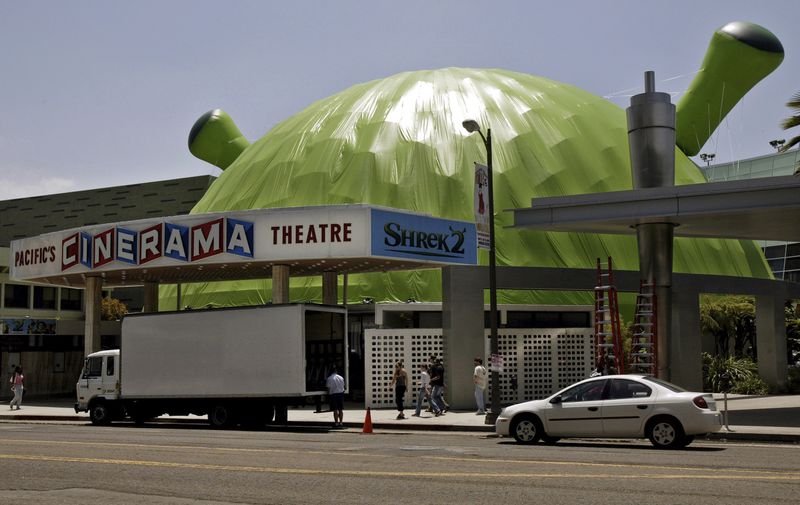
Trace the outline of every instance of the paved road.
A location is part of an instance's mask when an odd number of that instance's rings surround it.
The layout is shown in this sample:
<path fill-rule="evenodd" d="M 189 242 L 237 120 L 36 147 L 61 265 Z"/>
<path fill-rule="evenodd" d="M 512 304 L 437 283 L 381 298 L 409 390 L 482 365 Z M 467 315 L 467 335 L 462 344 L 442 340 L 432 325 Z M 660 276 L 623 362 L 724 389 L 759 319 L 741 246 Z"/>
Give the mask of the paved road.
<path fill-rule="evenodd" d="M 384 504 L 497 502 L 501 503 L 594 504 L 766 504 L 796 503 L 800 492 L 800 445 L 699 442 L 682 451 L 657 451 L 644 441 L 623 442 L 570 441 L 551 447 L 541 445 L 526 447 L 478 433 L 397 432 L 367 435 L 354 430 L 332 431 L 318 428 L 260 431 L 216 431 L 197 426 L 178 425 L 137 428 L 132 426 L 98 427 L 76 424 L 0 423 L 0 503 L 42 504 L 99 503 L 129 504 L 242 503 L 357 503 Z"/>

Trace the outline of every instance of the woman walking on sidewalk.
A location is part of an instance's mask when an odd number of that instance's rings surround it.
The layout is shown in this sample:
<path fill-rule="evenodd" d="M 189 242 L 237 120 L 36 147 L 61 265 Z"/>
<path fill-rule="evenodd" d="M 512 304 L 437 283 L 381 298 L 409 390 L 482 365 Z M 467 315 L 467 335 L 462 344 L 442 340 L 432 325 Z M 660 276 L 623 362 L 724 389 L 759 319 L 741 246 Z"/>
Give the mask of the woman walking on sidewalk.
<path fill-rule="evenodd" d="M 398 361 L 395 366 L 391 385 L 395 387 L 395 397 L 398 413 L 397 419 L 406 419 L 403 412 L 404 408 L 404 396 L 406 391 L 408 380 L 407 374 L 401 361 Z"/>
<path fill-rule="evenodd" d="M 10 381 L 12 389 L 14 392 L 14 397 L 10 403 L 10 409 L 14 411 L 14 405 L 16 405 L 18 411 L 21 407 L 21 404 L 23 396 L 24 388 L 24 376 L 22 372 L 22 367 L 17 366 L 14 374 Z"/>

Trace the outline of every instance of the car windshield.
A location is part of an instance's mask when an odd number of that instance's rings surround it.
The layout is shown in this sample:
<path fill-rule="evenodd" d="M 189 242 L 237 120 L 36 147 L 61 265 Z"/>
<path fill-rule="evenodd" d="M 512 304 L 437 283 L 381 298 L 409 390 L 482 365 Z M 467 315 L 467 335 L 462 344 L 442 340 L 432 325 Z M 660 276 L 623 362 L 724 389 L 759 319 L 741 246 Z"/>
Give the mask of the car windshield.
<path fill-rule="evenodd" d="M 666 381 L 654 377 L 648 376 L 644 376 L 646 377 L 642 377 L 643 380 L 657 384 L 668 389 L 673 392 L 685 392 L 688 391 L 676 385 Z"/>

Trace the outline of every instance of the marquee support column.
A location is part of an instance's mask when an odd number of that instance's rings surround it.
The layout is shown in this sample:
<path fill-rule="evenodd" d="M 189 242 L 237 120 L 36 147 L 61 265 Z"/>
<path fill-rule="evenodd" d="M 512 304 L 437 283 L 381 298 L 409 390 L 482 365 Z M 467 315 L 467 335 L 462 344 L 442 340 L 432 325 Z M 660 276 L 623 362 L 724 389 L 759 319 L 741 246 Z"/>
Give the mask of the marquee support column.
<path fill-rule="evenodd" d="M 149 313 L 150 312 L 158 312 L 159 308 L 159 301 L 158 297 L 159 293 L 159 283 L 155 281 L 148 281 L 144 283 L 144 297 L 143 312 Z"/>
<path fill-rule="evenodd" d="M 330 305 L 338 305 L 338 277 L 336 271 L 325 271 L 322 275 L 322 292 L 323 304 Z"/>
<path fill-rule="evenodd" d="M 84 352 L 86 356 L 101 349 L 101 300 L 103 279 L 98 276 L 91 276 L 85 278 L 84 303 L 84 316 L 85 320 L 84 341 Z"/>
<path fill-rule="evenodd" d="M 272 265 L 272 304 L 282 304 L 289 303 L 289 288 L 290 270 L 288 265 Z"/>

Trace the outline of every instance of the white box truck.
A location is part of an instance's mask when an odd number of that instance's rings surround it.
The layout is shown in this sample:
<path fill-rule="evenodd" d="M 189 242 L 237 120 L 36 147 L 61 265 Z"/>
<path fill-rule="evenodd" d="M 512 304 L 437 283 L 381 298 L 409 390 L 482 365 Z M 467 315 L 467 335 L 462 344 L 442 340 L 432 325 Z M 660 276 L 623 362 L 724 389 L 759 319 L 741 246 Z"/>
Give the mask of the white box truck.
<path fill-rule="evenodd" d="M 237 424 L 260 425 L 270 422 L 286 422 L 288 405 L 319 402 L 326 393 L 325 380 L 335 366 L 346 379 L 347 368 L 346 310 L 342 307 L 306 304 L 287 304 L 225 309 L 215 309 L 129 315 L 122 320 L 120 349 L 95 352 L 87 357 L 77 385 L 76 412 L 89 412 L 93 424 L 107 424 L 116 420 L 130 419 L 138 423 L 163 415 L 207 415 L 212 427 L 229 427 Z"/>

